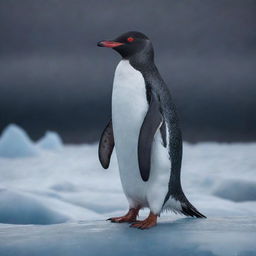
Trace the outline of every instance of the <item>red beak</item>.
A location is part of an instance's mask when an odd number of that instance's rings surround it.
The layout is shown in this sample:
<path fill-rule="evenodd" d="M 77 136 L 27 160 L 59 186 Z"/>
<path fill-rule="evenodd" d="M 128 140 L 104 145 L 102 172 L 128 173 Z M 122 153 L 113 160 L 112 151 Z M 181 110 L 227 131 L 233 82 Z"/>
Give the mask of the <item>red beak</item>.
<path fill-rule="evenodd" d="M 123 45 L 123 43 L 121 43 L 113 41 L 101 41 L 96 44 L 100 47 L 105 47 L 112 48 Z"/>

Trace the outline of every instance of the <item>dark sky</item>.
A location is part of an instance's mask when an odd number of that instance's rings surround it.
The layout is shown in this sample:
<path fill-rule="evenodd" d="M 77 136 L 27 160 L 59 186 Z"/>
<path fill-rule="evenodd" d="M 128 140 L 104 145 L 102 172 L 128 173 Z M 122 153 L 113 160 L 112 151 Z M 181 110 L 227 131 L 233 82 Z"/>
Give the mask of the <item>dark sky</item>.
<path fill-rule="evenodd" d="M 114 38 L 121 33 L 131 30 L 137 30 L 143 32 L 151 38 L 155 49 L 156 63 L 171 91 L 179 112 L 184 138 L 189 141 L 256 141 L 256 0 L 195 0 L 191 1 L 175 0 L 146 1 L 118 0 L 95 1 L 65 0 L 0 0 L 0 132 L 10 122 L 18 124 L 25 128 L 34 139 L 40 138 L 47 129 L 59 132 L 67 143 L 96 141 L 110 116 L 111 90 L 114 71 L 120 58 L 114 51 L 96 47 L 97 40 Z"/>

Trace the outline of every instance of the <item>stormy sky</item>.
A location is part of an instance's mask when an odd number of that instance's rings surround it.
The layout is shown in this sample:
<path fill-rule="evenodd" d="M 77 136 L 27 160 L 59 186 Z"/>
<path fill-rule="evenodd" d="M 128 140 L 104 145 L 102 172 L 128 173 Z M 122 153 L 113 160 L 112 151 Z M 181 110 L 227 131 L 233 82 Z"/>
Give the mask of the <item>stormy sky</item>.
<path fill-rule="evenodd" d="M 26 129 L 33 139 L 38 139 L 47 129 L 59 132 L 66 142 L 72 143 L 96 141 L 111 114 L 111 93 L 114 70 L 120 58 L 114 51 L 97 47 L 96 42 L 105 39 L 111 39 L 126 31 L 133 30 L 141 31 L 150 37 L 154 46 L 156 63 L 172 94 L 178 108 L 184 138 L 188 141 L 256 141 L 256 14 L 256 0 L 195 0 L 191 1 L 177 0 L 149 0 L 145 1 L 119 0 L 93 1 L 83 0 L 0 0 L 0 132 L 8 123 L 16 123 Z"/>

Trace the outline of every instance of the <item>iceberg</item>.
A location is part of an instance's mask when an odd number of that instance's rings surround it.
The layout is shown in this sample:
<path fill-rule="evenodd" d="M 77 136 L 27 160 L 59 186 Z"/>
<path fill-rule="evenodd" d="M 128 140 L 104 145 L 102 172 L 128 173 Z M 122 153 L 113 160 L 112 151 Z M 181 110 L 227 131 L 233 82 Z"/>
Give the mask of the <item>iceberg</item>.
<path fill-rule="evenodd" d="M 62 148 L 63 144 L 62 140 L 58 133 L 50 131 L 47 131 L 45 135 L 37 142 L 37 145 L 41 148 L 47 150 L 57 150 Z"/>
<path fill-rule="evenodd" d="M 0 157 L 14 158 L 19 157 L 29 157 L 34 156 L 38 154 L 38 150 L 34 143 L 31 140 L 27 134 L 23 129 L 18 126 L 14 124 L 10 124 L 4 129 L 0 138 Z"/>

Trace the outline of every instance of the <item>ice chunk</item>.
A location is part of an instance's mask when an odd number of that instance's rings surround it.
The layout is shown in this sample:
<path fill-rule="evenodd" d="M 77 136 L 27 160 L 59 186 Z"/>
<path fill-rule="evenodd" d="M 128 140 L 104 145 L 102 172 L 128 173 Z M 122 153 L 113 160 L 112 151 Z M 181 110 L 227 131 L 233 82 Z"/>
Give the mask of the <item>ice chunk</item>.
<path fill-rule="evenodd" d="M 57 150 L 61 148 L 62 148 L 63 144 L 62 140 L 58 133 L 50 131 L 47 131 L 45 135 L 39 140 L 37 144 L 40 148 L 48 150 Z"/>
<path fill-rule="evenodd" d="M 38 154 L 38 149 L 30 139 L 26 132 L 21 128 L 18 126 L 14 124 L 9 124 L 4 130 L 0 138 L 0 157 L 6 157 L 10 158 L 21 157 L 27 157 L 34 156 Z"/>

